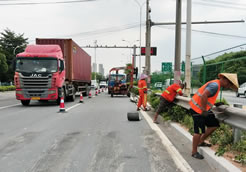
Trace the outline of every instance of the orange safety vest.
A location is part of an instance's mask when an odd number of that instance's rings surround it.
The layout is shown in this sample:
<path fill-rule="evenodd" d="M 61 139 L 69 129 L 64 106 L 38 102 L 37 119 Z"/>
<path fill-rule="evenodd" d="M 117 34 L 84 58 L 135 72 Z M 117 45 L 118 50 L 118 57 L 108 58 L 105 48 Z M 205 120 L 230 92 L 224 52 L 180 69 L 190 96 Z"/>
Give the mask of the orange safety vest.
<path fill-rule="evenodd" d="M 175 98 L 177 93 L 180 95 L 184 94 L 182 93 L 182 89 L 181 88 L 178 84 L 175 83 L 170 86 L 164 91 L 163 92 L 161 96 L 165 98 L 167 101 L 172 102 Z"/>
<path fill-rule="evenodd" d="M 209 83 L 216 82 L 218 85 L 218 89 L 215 95 L 211 97 L 208 97 L 207 102 L 206 109 L 207 111 L 212 108 L 215 102 L 220 90 L 220 81 L 218 80 L 214 80 L 210 81 L 205 84 L 200 88 L 198 90 L 191 99 L 189 103 L 191 108 L 196 112 L 200 114 L 202 113 L 201 97 L 206 87 Z"/>
<path fill-rule="evenodd" d="M 138 82 L 138 86 L 139 94 L 144 94 L 144 91 L 147 91 L 147 84 L 145 80 L 139 80 Z"/>

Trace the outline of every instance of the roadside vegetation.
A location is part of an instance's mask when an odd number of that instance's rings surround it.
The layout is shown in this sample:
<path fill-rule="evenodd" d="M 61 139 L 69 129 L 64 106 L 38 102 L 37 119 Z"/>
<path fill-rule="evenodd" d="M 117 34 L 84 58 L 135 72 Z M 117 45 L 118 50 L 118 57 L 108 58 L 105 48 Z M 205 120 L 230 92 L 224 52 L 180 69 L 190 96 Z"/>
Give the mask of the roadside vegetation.
<path fill-rule="evenodd" d="M 15 86 L 0 86 L 0 92 L 8 91 L 12 91 L 15 90 Z"/>

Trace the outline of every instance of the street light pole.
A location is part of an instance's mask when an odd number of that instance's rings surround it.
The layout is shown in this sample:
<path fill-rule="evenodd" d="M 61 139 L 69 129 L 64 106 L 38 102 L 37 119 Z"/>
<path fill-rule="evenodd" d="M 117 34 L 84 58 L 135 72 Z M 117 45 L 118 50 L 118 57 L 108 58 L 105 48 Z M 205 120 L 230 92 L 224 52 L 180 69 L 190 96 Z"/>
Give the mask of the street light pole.
<path fill-rule="evenodd" d="M 95 47 L 95 80 L 97 79 L 96 76 L 97 72 L 97 68 L 96 57 L 96 50 L 97 44 L 97 40 L 94 41 Z M 97 82 L 98 81 L 96 81 L 96 82 Z"/>
<path fill-rule="evenodd" d="M 145 74 L 149 76 L 148 77 L 150 76 L 151 72 L 150 56 L 151 42 L 150 44 L 151 40 L 150 42 L 151 36 L 151 24 L 150 13 L 149 0 L 147 0 L 146 5 L 146 44 L 145 61 Z M 149 89 L 150 84 L 150 80 L 149 79 L 151 78 L 148 78 L 148 82 L 147 84 Z"/>
<path fill-rule="evenodd" d="M 142 20 L 142 9 L 143 5 L 147 2 L 144 2 L 141 4 L 136 0 L 135 1 L 138 5 L 140 9 L 140 35 L 139 42 L 140 40 L 139 45 L 139 70 L 138 68 L 139 74 L 141 74 L 141 37 L 142 33 L 141 35 Z"/>
<path fill-rule="evenodd" d="M 181 75 L 180 71 L 180 67 L 181 51 L 181 8 L 182 10 L 181 5 L 181 0 L 176 0 L 176 21 L 175 38 L 175 57 L 174 74 L 174 81 L 176 84 L 178 80 L 180 80 Z"/>

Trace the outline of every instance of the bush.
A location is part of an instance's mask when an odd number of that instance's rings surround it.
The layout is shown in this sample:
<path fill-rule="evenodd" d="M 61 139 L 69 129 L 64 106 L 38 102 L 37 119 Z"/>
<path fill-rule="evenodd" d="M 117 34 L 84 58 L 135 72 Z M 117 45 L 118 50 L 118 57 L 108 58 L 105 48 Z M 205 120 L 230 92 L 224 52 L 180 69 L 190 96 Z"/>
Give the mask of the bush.
<path fill-rule="evenodd" d="M 134 94 L 135 95 L 139 95 L 138 89 L 134 87 L 133 86 L 130 90 L 130 92 Z"/>
<path fill-rule="evenodd" d="M 16 89 L 16 87 L 14 86 L 0 86 L 0 92 L 8 91 L 12 91 Z"/>

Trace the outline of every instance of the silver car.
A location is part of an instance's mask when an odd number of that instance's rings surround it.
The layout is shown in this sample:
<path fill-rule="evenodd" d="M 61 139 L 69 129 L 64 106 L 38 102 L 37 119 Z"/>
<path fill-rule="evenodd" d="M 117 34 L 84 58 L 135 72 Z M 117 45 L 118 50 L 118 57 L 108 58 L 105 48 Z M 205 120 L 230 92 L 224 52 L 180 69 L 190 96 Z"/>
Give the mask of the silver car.
<path fill-rule="evenodd" d="M 246 98 L 246 82 L 241 85 L 240 86 L 238 89 L 238 93 L 237 91 L 236 95 L 238 98 L 240 95 L 244 95 Z"/>

